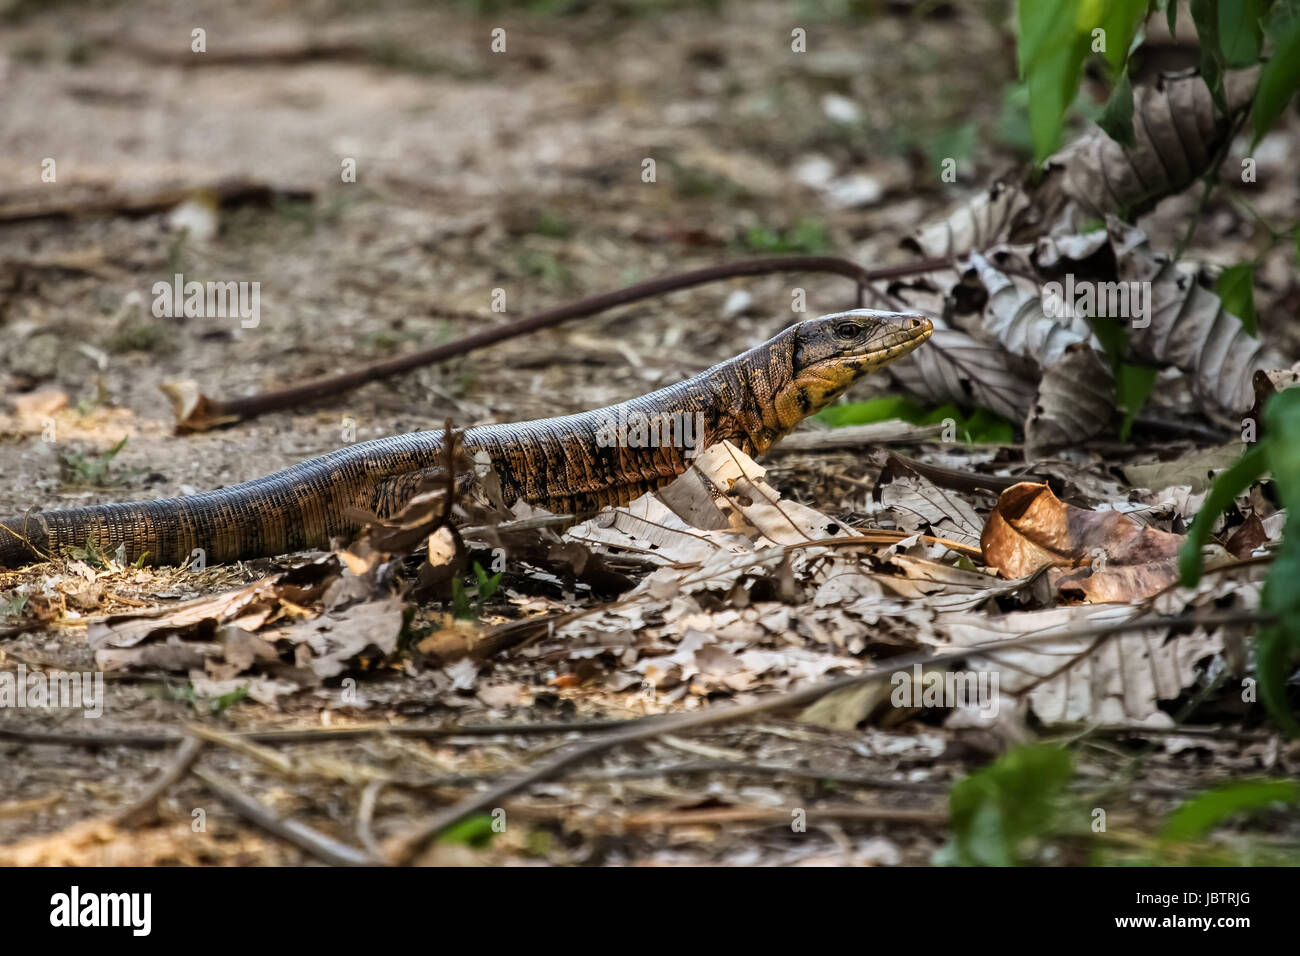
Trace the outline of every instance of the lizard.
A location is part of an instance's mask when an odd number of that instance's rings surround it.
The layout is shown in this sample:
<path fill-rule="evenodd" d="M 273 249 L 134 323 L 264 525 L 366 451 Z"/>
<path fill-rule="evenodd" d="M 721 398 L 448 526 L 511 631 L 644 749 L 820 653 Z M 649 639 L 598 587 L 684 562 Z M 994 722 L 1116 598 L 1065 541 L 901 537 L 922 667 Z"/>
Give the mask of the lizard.
<path fill-rule="evenodd" d="M 681 382 L 614 406 L 554 418 L 467 428 L 461 440 L 467 453 L 485 452 L 499 478 L 505 502 L 521 499 L 561 514 L 590 514 L 606 506 L 621 505 L 682 475 L 697 451 L 726 439 L 752 457 L 763 454 L 804 419 L 831 403 L 857 380 L 923 344 L 934 331 L 931 322 L 921 315 L 860 309 L 798 321 L 761 345 Z M 357 533 L 361 512 L 382 518 L 398 513 L 427 477 L 443 465 L 444 430 L 405 433 L 351 445 L 260 478 L 196 495 L 29 513 L 0 521 L 0 568 L 17 567 L 66 548 L 84 548 L 90 540 L 110 555 L 123 546 L 125 559 L 163 565 L 185 564 L 199 548 L 209 564 L 329 547 L 330 541 Z"/>

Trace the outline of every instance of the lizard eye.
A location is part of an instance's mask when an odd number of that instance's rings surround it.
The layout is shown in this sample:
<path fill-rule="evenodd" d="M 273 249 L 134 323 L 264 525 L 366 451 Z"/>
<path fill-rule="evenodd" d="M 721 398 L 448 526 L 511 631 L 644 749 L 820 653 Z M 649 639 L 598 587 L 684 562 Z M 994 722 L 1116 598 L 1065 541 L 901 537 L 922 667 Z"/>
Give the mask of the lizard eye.
<path fill-rule="evenodd" d="M 851 339 L 856 337 L 860 333 L 861 328 L 857 323 L 849 322 L 841 322 L 836 325 L 834 330 L 837 337 L 844 339 Z"/>

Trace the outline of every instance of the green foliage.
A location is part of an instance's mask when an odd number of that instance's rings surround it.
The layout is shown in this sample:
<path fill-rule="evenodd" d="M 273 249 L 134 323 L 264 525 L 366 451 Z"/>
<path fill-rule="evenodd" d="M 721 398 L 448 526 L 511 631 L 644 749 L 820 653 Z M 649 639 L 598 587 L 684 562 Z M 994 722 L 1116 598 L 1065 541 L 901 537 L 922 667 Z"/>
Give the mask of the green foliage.
<path fill-rule="evenodd" d="M 996 127 L 998 139 L 1005 145 L 1027 156 L 1033 156 L 1034 146 L 1031 129 L 1027 118 L 1029 98 L 1029 88 L 1023 83 L 1016 83 L 1005 86 Z"/>
<path fill-rule="evenodd" d="M 1162 827 L 1162 839 L 1171 842 L 1186 842 L 1200 839 L 1217 825 L 1236 815 L 1280 804 L 1300 802 L 1300 782 L 1277 779 L 1239 782 L 1205 792 L 1187 800 L 1172 812 Z"/>
<path fill-rule="evenodd" d="M 742 245 L 749 251 L 757 253 L 779 254 L 790 253 L 815 254 L 823 252 L 829 248 L 830 242 L 826 226 L 821 220 L 813 218 L 803 218 L 789 228 L 777 229 L 766 226 L 751 226 L 741 238 Z"/>
<path fill-rule="evenodd" d="M 1041 162 L 1057 148 L 1061 140 L 1066 111 L 1075 99 L 1082 63 L 1099 43 L 1094 40 L 1094 30 L 1104 45 L 1104 56 L 1117 75 L 1123 76 L 1129 50 L 1138 28 L 1147 11 L 1147 0 L 1019 0 L 1017 5 L 1019 33 L 1018 56 L 1019 75 L 1029 89 L 1029 117 L 1036 162 Z M 1123 103 L 1116 103 L 1108 112 L 1113 126 L 1125 110 Z M 1126 109 L 1131 113 L 1131 101 Z"/>
<path fill-rule="evenodd" d="M 745 198 L 748 194 L 748 190 L 726 174 L 705 168 L 684 164 L 668 159 L 669 181 L 680 195 L 690 198 L 710 198 L 735 201 Z"/>
<path fill-rule="evenodd" d="M 167 342 L 167 329 L 160 323 L 145 321 L 135 321 L 124 324 L 111 338 L 108 344 L 109 350 L 115 353 L 123 353 L 135 351 L 151 352 Z"/>
<path fill-rule="evenodd" d="M 971 443 L 1011 444 L 1014 440 L 1014 429 L 1011 423 L 987 409 L 980 408 L 968 414 L 952 404 L 928 409 L 908 399 L 897 396 L 884 396 L 856 403 L 828 407 L 814 417 L 832 427 L 866 424 L 898 419 L 916 425 L 940 424 L 950 419 L 956 424 L 957 434 L 963 441 Z"/>
<path fill-rule="evenodd" d="M 1127 60 L 1149 6 L 1146 0 L 1018 0 L 1018 62 L 1020 76 L 1028 90 L 1029 123 L 1036 161 L 1041 162 L 1060 142 L 1065 115 L 1075 97 L 1081 66 L 1095 47 L 1094 30 L 1101 30 L 1105 41 L 1104 57 L 1116 76 L 1112 94 L 1096 122 L 1113 138 L 1127 146 L 1133 146 L 1133 95 Z M 1227 70 L 1253 66 L 1261 60 L 1266 35 L 1272 40 L 1272 52 L 1261 72 L 1253 103 L 1254 146 L 1279 118 L 1300 87 L 1300 3 L 1269 0 L 1190 0 L 1189 8 L 1201 47 L 1200 71 L 1219 111 L 1227 112 L 1224 77 Z M 1165 10 L 1172 32 L 1176 22 L 1176 0 L 1161 0 L 1156 6 Z"/>
<path fill-rule="evenodd" d="M 1194 587 L 1200 580 L 1202 569 L 1202 549 L 1209 540 L 1213 526 L 1219 516 L 1264 473 L 1267 467 L 1267 448 L 1264 440 L 1248 449 L 1237 462 L 1217 475 L 1207 494 L 1201 510 L 1190 527 L 1179 555 L 1180 583 L 1186 587 Z"/>
<path fill-rule="evenodd" d="M 441 835 L 438 842 L 446 844 L 459 844 L 477 848 L 486 847 L 497 833 L 493 828 L 493 817 L 486 814 L 479 814 L 468 818 L 454 825 Z"/>
<path fill-rule="evenodd" d="M 246 698 L 249 692 L 247 687 L 242 686 L 215 698 L 208 699 L 208 710 L 213 715 L 221 713 L 238 702 Z"/>
<path fill-rule="evenodd" d="M 1226 65 L 1231 68 L 1241 68 L 1248 67 L 1259 61 L 1263 36 L 1262 23 L 1272 0 L 1226 0 L 1218 4 L 1218 34 L 1220 47 Z"/>
<path fill-rule="evenodd" d="M 978 139 L 978 125 L 971 121 L 946 128 L 930 139 L 926 146 L 926 153 L 933 167 L 939 169 L 945 159 L 964 160 L 973 155 Z"/>
<path fill-rule="evenodd" d="M 61 455 L 59 461 L 62 480 L 71 484 L 100 486 L 106 484 L 111 471 L 113 460 L 126 444 L 128 439 L 124 438 L 111 448 L 97 455 L 88 456 L 76 451 L 68 451 Z"/>
<path fill-rule="evenodd" d="M 571 235 L 573 231 L 573 224 L 560 214 L 548 209 L 543 209 L 536 213 L 531 224 L 530 231 L 536 234 L 552 238 L 565 238 Z"/>
<path fill-rule="evenodd" d="M 1136 138 L 1133 125 L 1134 109 L 1133 91 L 1127 64 L 1123 68 L 1099 119 L 1098 124 L 1111 138 L 1128 148 L 1136 148 Z"/>
<path fill-rule="evenodd" d="M 1153 390 L 1160 370 L 1152 367 L 1119 362 L 1115 366 L 1116 390 L 1116 401 L 1124 416 L 1120 428 L 1121 439 L 1127 441 L 1134 422 Z"/>
<path fill-rule="evenodd" d="M 1160 826 L 1158 840 L 1131 830 L 1110 833 L 1105 827 L 1085 829 L 1080 821 L 1092 818 L 1089 808 L 1097 805 L 1094 797 L 1072 796 L 1069 789 L 1074 773 L 1071 752 L 1040 743 L 1013 749 L 988 767 L 958 781 L 950 790 L 951 840 L 933 859 L 937 865 L 1024 865 L 1045 862 L 1047 848 L 1072 840 L 1078 848 L 1084 835 L 1094 864 L 1160 864 L 1243 865 L 1252 863 L 1295 864 L 1296 856 L 1255 842 L 1229 847 L 1208 847 L 1204 839 L 1212 829 L 1234 817 L 1275 806 L 1300 804 L 1300 782 L 1278 779 L 1235 782 L 1191 797 L 1167 816 Z"/>
<path fill-rule="evenodd" d="M 192 683 L 188 683 L 179 688 L 169 687 L 168 692 L 173 699 L 182 700 L 189 704 L 197 714 L 210 716 L 220 714 L 248 696 L 248 687 L 238 687 L 227 693 L 214 698 L 202 697 L 198 695 Z"/>
<path fill-rule="evenodd" d="M 1258 325 L 1253 299 L 1254 263 L 1244 263 L 1224 269 L 1216 284 L 1216 291 L 1226 311 L 1239 317 L 1246 332 L 1253 337 L 1258 337 Z"/>
<path fill-rule="evenodd" d="M 1274 43 L 1273 55 L 1262 69 L 1254 101 L 1252 114 L 1254 133 L 1252 149 L 1272 126 L 1300 87 L 1300 14 L 1288 18 L 1280 12 L 1269 24 L 1269 32 Z"/>
<path fill-rule="evenodd" d="M 1224 91 L 1223 80 L 1226 64 L 1219 36 L 1218 0 L 1190 0 L 1189 7 L 1195 25 L 1201 49 L 1200 72 L 1209 89 L 1215 104 L 1220 111 L 1226 113 L 1227 107 Z"/>
<path fill-rule="evenodd" d="M 557 286 L 570 286 L 574 280 L 572 274 L 552 252 L 531 249 L 524 247 L 516 252 L 516 263 L 519 270 L 523 275 Z"/>
<path fill-rule="evenodd" d="M 1192 587 L 1199 581 L 1202 567 L 1201 551 L 1217 518 L 1236 498 L 1267 472 L 1271 472 L 1288 517 L 1280 547 L 1263 590 L 1260 609 L 1275 619 L 1260 629 L 1256 637 L 1255 652 L 1260 698 L 1279 727 L 1294 736 L 1300 736 L 1300 724 L 1289 708 L 1286 693 L 1286 680 L 1300 651 L 1300 590 L 1295 583 L 1300 577 L 1300 528 L 1295 517 L 1300 514 L 1300 389 L 1290 389 L 1273 396 L 1264 409 L 1264 436 L 1232 466 L 1217 476 L 1198 515 L 1193 522 L 1179 556 L 1181 584 Z"/>
<path fill-rule="evenodd" d="M 502 571 L 489 576 L 478 561 L 473 563 L 473 570 L 476 580 L 476 596 L 472 606 L 463 582 L 459 578 L 452 580 L 453 615 L 459 619 L 475 620 L 481 615 L 484 604 L 490 600 L 496 592 L 502 578 Z"/>
<path fill-rule="evenodd" d="M 14 591 L 7 595 L 0 595 L 0 617 L 21 617 L 29 601 L 29 596 Z"/>
<path fill-rule="evenodd" d="M 62 551 L 65 556 L 72 559 L 82 561 L 92 568 L 105 569 L 109 568 L 109 558 L 99 548 L 97 537 L 91 533 L 83 547 L 63 546 Z"/>
<path fill-rule="evenodd" d="M 1035 862 L 1042 841 L 1059 832 L 1062 801 L 1073 772 L 1072 755 L 1064 749 L 1045 745 L 1032 745 L 1010 751 L 990 766 L 959 781 L 950 792 L 952 839 L 934 860 L 941 865 L 1013 866 Z"/>

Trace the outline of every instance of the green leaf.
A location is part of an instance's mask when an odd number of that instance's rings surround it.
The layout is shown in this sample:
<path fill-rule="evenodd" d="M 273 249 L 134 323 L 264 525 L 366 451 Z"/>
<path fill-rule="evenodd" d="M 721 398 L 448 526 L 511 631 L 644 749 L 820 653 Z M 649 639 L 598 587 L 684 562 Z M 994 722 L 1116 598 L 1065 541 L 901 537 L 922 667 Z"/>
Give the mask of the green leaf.
<path fill-rule="evenodd" d="M 1051 835 L 1057 829 L 1060 798 L 1073 774 L 1072 757 L 1068 751 L 1047 745 L 1031 745 L 1012 750 L 988 767 L 957 782 L 949 793 L 953 839 L 936 857 L 936 862 L 945 865 L 986 865 L 1007 866 L 1027 863 L 1026 841 Z"/>
<path fill-rule="evenodd" d="M 1209 539 L 1211 530 L 1219 515 L 1228 508 L 1239 494 L 1243 492 L 1267 470 L 1268 458 L 1266 443 L 1262 441 L 1249 448 L 1236 463 L 1218 475 L 1209 489 L 1202 507 L 1188 530 L 1187 537 L 1179 553 L 1180 584 L 1185 587 L 1193 587 L 1199 582 L 1202 570 L 1201 549 Z"/>
<path fill-rule="evenodd" d="M 973 121 L 951 127 L 940 132 L 927 143 L 926 150 L 927 155 L 934 167 L 940 167 L 944 160 L 950 158 L 960 161 L 970 158 L 973 154 L 978 141 L 978 125 Z"/>
<path fill-rule="evenodd" d="M 1133 121 L 1134 111 L 1133 91 L 1126 63 L 1097 123 L 1113 140 L 1130 149 L 1136 148 L 1136 143 Z"/>
<path fill-rule="evenodd" d="M 1224 269 L 1216 284 L 1216 291 L 1225 310 L 1239 318 L 1246 332 L 1253 337 L 1258 337 L 1257 318 L 1253 301 L 1253 287 L 1255 267 L 1253 263 L 1244 263 Z"/>
<path fill-rule="evenodd" d="M 1261 72 L 1254 99 L 1253 112 L 1254 139 L 1251 147 L 1252 151 L 1281 114 L 1292 97 L 1300 86 L 1300 16 L 1278 24 L 1272 32 L 1274 43 L 1273 53 Z"/>
<path fill-rule="evenodd" d="M 818 413 L 816 418 L 832 427 L 841 427 L 899 419 L 915 424 L 924 413 L 922 407 L 905 398 L 897 396 L 883 396 L 861 402 L 831 406 Z"/>
<path fill-rule="evenodd" d="M 986 409 L 979 408 L 967 416 L 955 403 L 927 409 L 908 399 L 896 396 L 882 396 L 862 402 L 828 407 L 814 417 L 832 427 L 868 424 L 892 420 L 901 420 L 916 425 L 940 424 L 950 419 L 955 423 L 958 437 L 967 442 L 1009 444 L 1014 441 L 1014 427 L 1009 421 Z"/>
<path fill-rule="evenodd" d="M 1266 432 L 1261 445 L 1267 452 L 1269 467 L 1282 502 L 1289 513 L 1282 541 L 1261 596 L 1262 609 L 1278 619 L 1261 630 L 1256 641 L 1256 666 L 1261 699 L 1277 724 L 1292 736 L 1300 736 L 1300 724 L 1290 710 L 1286 693 L 1286 681 L 1300 646 L 1300 589 L 1295 585 L 1300 578 L 1300 526 L 1295 517 L 1300 511 L 1300 388 L 1277 393 L 1264 408 Z"/>
<path fill-rule="evenodd" d="M 1035 162 L 1043 162 L 1060 144 L 1065 112 L 1076 94 L 1080 68 L 1089 51 L 1089 35 L 1078 28 L 1081 0 L 1018 0 L 1020 74 L 1029 89 L 1030 127 L 1035 149 Z"/>
<path fill-rule="evenodd" d="M 1147 0 L 1018 0 L 1018 73 L 1029 91 L 1029 118 L 1036 162 L 1040 162 L 1052 153 L 1060 143 L 1066 112 L 1075 99 L 1081 65 L 1094 48 L 1094 32 L 1099 30 L 1104 46 L 1104 56 L 1114 70 L 1120 71 L 1126 62 L 1135 35 L 1148 9 Z"/>
<path fill-rule="evenodd" d="M 1176 26 L 1178 6 L 1178 0 L 1163 0 L 1166 6 L 1167 23 L 1170 34 L 1176 36 Z"/>
<path fill-rule="evenodd" d="M 1219 37 L 1217 0 L 1190 0 L 1189 6 L 1196 28 L 1201 51 L 1200 70 L 1217 108 L 1224 113 L 1228 112 L 1223 83 L 1225 65 Z"/>
<path fill-rule="evenodd" d="M 1221 0 L 1218 9 L 1218 32 L 1222 51 L 1226 65 L 1233 68 L 1243 68 L 1252 66 L 1259 61 L 1262 41 L 1262 21 L 1271 0 Z"/>
<path fill-rule="evenodd" d="M 210 700 L 209 707 L 212 714 L 220 714 L 236 703 L 246 698 L 250 691 L 245 685 Z"/>
<path fill-rule="evenodd" d="M 1186 801 L 1170 814 L 1162 828 L 1162 840 L 1184 842 L 1199 839 L 1214 827 L 1236 814 L 1267 807 L 1277 803 L 1293 803 L 1300 799 L 1300 783 L 1289 780 L 1265 780 L 1235 783 L 1200 794 Z"/>
<path fill-rule="evenodd" d="M 493 828 L 494 818 L 487 814 L 480 814 L 466 819 L 446 830 L 437 842 L 449 844 L 462 844 L 476 848 L 480 848 L 490 843 L 496 833 Z"/>
<path fill-rule="evenodd" d="M 1088 0 L 1083 4 L 1080 26 L 1086 34 L 1098 26 L 1104 31 L 1105 43 L 1104 56 L 1114 71 L 1119 71 L 1125 66 L 1137 32 L 1148 12 L 1148 0 Z"/>
<path fill-rule="evenodd" d="M 1141 411 L 1154 388 L 1159 370 L 1153 367 L 1129 364 L 1121 362 L 1116 367 L 1116 402 L 1124 411 L 1124 417 L 1121 427 L 1121 439 L 1127 441 L 1135 418 Z"/>
<path fill-rule="evenodd" d="M 1014 427 L 1012 423 L 988 409 L 979 408 L 967 418 L 965 427 L 966 441 L 994 444 L 1012 444 L 1015 439 Z"/>

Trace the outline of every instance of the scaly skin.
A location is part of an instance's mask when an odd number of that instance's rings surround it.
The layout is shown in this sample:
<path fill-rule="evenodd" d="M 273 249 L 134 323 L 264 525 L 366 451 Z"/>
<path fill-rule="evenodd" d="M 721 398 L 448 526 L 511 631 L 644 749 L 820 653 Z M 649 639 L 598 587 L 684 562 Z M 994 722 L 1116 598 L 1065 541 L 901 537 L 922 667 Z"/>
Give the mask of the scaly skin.
<path fill-rule="evenodd" d="M 693 451 L 727 439 L 751 456 L 762 454 L 806 417 L 827 405 L 858 379 L 922 344 L 932 334 L 931 322 L 920 316 L 859 310 L 800 322 L 758 347 L 683 382 L 615 406 L 564 417 L 467 429 L 462 440 L 467 452 L 486 451 L 501 482 L 506 502 L 521 498 L 559 513 L 582 514 L 628 502 L 685 472 Z M 419 484 L 442 464 L 443 431 L 429 431 L 378 439 L 314 458 L 271 475 L 204 494 L 146 502 L 120 503 L 25 515 L 0 522 L 0 567 L 15 567 L 67 547 L 83 548 L 92 537 L 100 549 L 111 554 L 124 543 L 126 559 L 180 565 L 202 548 L 209 564 L 329 546 L 331 538 L 353 535 L 359 528 L 349 514 L 357 509 L 384 517 L 399 512 Z M 698 424 L 698 431 L 675 430 L 657 447 L 636 447 L 638 413 L 648 421 Z"/>

